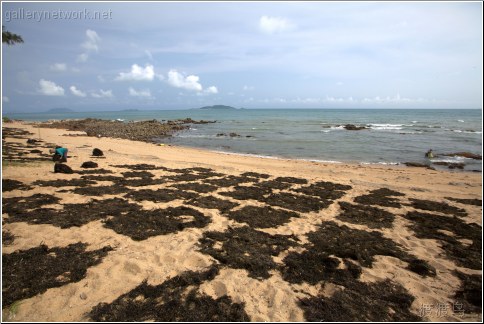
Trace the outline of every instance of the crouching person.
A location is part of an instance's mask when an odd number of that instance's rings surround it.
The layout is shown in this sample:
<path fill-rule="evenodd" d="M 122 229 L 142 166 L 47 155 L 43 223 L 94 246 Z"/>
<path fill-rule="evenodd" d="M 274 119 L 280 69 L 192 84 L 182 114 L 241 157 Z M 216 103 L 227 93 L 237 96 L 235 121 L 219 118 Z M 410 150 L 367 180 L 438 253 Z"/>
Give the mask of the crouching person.
<path fill-rule="evenodd" d="M 55 149 L 50 149 L 49 152 L 54 154 L 53 157 L 53 161 L 56 162 L 67 162 L 67 157 L 68 149 L 57 145 Z"/>

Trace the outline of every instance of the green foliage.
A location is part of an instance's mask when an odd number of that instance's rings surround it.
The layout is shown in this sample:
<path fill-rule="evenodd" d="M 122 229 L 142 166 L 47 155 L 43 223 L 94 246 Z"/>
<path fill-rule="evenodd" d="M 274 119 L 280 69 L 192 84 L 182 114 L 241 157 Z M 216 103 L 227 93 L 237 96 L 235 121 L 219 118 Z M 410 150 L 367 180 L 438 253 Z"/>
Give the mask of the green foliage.
<path fill-rule="evenodd" d="M 24 42 L 21 36 L 10 32 L 5 30 L 3 30 L 4 28 L 4 26 L 2 26 L 2 39 L 2 43 L 6 43 L 8 45 L 13 45 L 16 43 L 22 43 Z"/>

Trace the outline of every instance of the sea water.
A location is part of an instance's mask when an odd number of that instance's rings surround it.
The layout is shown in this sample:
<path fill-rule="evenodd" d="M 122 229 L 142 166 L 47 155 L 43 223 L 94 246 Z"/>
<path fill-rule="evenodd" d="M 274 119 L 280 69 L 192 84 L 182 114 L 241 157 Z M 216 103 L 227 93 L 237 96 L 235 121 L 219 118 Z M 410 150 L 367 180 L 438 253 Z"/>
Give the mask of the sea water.
<path fill-rule="evenodd" d="M 86 117 L 128 121 L 157 119 L 161 121 L 185 118 L 215 121 L 217 123 L 199 124 L 192 124 L 188 130 L 177 133 L 173 137 L 156 139 L 161 143 L 201 148 L 233 154 L 246 154 L 265 157 L 299 159 L 329 162 L 345 162 L 369 164 L 400 164 L 406 162 L 429 163 L 424 154 L 431 148 L 436 156 L 435 161 L 467 164 L 465 170 L 482 170 L 481 161 L 458 157 L 450 157 L 441 155 L 458 152 L 467 152 L 482 155 L 482 110 L 448 109 L 270 109 L 229 109 L 225 110 L 209 109 L 193 109 L 187 110 L 120 111 L 47 114 L 7 114 L 8 118 L 39 121 L 54 119 L 87 118 Z M 362 130 L 347 130 L 343 127 L 347 124 L 367 127 Z"/>

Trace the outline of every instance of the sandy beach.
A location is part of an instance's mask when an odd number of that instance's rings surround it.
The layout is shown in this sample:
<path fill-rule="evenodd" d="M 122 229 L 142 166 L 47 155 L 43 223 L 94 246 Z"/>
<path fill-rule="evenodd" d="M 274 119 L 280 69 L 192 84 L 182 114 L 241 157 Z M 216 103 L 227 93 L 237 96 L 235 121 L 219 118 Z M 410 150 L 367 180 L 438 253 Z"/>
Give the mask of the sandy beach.
<path fill-rule="evenodd" d="M 2 183 L 2 320 L 7 321 L 293 321 L 482 321 L 482 174 L 478 172 L 439 171 L 416 167 L 327 163 L 246 156 L 119 139 L 89 137 L 81 132 L 35 127 L 23 122 L 4 123 Z M 53 144 L 69 148 L 67 165 L 77 172 L 72 174 L 54 173 L 54 164 L 47 153 Z M 80 168 L 87 161 L 96 162 L 96 168 Z M 94 147 L 105 153 L 101 158 L 92 156 Z M 42 141 L 27 145 L 27 138 Z"/>

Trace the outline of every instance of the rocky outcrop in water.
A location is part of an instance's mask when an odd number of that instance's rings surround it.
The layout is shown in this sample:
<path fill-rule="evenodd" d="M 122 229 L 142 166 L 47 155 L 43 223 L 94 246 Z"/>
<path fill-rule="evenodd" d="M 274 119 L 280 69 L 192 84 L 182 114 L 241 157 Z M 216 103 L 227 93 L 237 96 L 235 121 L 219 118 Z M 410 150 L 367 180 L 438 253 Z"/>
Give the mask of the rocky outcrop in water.
<path fill-rule="evenodd" d="M 130 122 L 114 121 L 88 118 L 81 120 L 65 120 L 40 124 L 39 127 L 66 129 L 73 131 L 85 131 L 87 136 L 100 137 L 109 137 L 150 142 L 157 137 L 171 136 L 173 133 L 190 128 L 185 124 L 194 122 L 193 120 L 187 119 L 180 121 L 170 121 L 163 123 L 156 120 Z"/>
<path fill-rule="evenodd" d="M 482 160 L 482 156 L 480 155 L 468 152 L 456 152 L 458 153 L 441 154 L 444 156 L 449 156 L 454 157 L 456 156 L 468 158 L 478 160 Z"/>
<path fill-rule="evenodd" d="M 343 127 L 347 130 L 363 130 L 368 128 L 363 126 L 358 126 L 351 124 L 347 124 Z"/>

